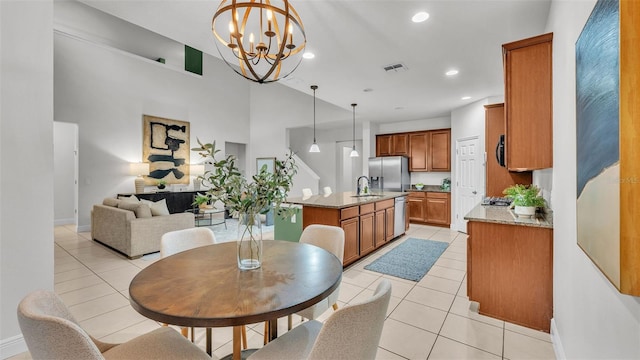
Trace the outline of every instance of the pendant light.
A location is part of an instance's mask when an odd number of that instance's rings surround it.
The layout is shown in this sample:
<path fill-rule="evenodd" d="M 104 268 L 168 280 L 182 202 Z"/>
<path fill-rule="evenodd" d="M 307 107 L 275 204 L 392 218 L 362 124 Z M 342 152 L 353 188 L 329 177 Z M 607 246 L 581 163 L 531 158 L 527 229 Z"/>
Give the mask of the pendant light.
<path fill-rule="evenodd" d="M 353 109 L 353 145 L 352 150 L 350 154 L 350 157 L 359 157 L 359 155 L 356 149 L 355 142 L 355 107 L 358 105 L 355 103 L 351 104 L 351 105 Z"/>
<path fill-rule="evenodd" d="M 308 151 L 312 153 L 316 153 L 320 152 L 320 150 L 316 142 L 316 89 L 319 87 L 316 85 L 311 85 L 311 87 L 310 87 L 313 91 L 313 100 L 314 98 L 313 107 L 313 143 Z"/>

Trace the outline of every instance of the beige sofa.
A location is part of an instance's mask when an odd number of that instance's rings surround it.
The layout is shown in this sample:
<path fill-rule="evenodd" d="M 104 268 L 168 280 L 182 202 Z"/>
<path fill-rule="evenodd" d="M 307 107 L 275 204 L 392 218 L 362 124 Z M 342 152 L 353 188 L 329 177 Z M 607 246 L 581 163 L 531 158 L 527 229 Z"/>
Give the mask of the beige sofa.
<path fill-rule="evenodd" d="M 119 202 L 110 202 L 105 199 L 105 203 L 112 205 L 94 205 L 91 215 L 91 227 L 92 239 L 99 242 L 124 254 L 131 259 L 138 258 L 146 254 L 160 251 L 161 236 L 166 232 L 191 228 L 195 225 L 193 213 L 180 213 L 157 216 L 146 215 L 148 208 L 140 207 L 143 211 L 123 209 L 118 207 Z"/>

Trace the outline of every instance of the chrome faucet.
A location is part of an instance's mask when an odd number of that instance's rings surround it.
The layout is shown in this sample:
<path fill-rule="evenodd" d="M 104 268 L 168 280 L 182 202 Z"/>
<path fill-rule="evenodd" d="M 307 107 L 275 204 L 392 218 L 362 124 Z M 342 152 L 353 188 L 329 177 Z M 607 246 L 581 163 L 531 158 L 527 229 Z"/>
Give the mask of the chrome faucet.
<path fill-rule="evenodd" d="M 368 187 L 368 181 L 369 183 L 368 176 L 364 176 L 364 175 L 357 178 L 356 185 L 357 190 L 356 193 L 358 195 L 362 195 L 362 190 L 364 189 L 360 187 L 360 180 L 364 178 L 366 181 L 365 189 L 366 188 Z"/>

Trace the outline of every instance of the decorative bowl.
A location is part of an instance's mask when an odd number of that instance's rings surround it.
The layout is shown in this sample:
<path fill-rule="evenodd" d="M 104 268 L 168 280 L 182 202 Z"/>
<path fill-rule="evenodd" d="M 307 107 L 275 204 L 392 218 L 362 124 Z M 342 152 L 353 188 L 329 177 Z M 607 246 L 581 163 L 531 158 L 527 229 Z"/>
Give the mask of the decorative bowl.
<path fill-rule="evenodd" d="M 422 190 L 424 186 L 423 184 L 416 184 L 415 187 L 417 190 Z"/>

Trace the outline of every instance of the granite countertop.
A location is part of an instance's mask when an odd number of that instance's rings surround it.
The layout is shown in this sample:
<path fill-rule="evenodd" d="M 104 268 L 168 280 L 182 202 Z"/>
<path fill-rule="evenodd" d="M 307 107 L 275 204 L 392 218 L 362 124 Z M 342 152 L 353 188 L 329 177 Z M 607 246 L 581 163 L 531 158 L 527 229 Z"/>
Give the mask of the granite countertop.
<path fill-rule="evenodd" d="M 442 189 L 440 185 L 425 185 L 422 189 L 418 190 L 415 186 L 416 185 L 411 185 L 410 187 L 405 189 L 404 191 L 410 192 L 440 192 L 451 193 L 450 189 L 446 190 Z"/>
<path fill-rule="evenodd" d="M 403 192 L 393 192 L 371 193 L 376 196 L 355 197 L 355 192 L 344 192 L 342 193 L 335 193 L 328 195 L 314 195 L 310 197 L 293 197 L 287 199 L 286 203 L 295 204 L 306 206 L 329 208 L 337 208 L 337 209 L 385 200 L 403 196 L 407 196 L 407 194 Z"/>
<path fill-rule="evenodd" d="M 548 208 L 546 213 L 536 213 L 533 218 L 519 218 L 509 206 L 489 206 L 478 204 L 464 217 L 465 220 L 483 222 L 497 223 L 501 224 L 551 228 L 553 228 L 553 213 Z"/>

